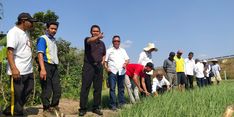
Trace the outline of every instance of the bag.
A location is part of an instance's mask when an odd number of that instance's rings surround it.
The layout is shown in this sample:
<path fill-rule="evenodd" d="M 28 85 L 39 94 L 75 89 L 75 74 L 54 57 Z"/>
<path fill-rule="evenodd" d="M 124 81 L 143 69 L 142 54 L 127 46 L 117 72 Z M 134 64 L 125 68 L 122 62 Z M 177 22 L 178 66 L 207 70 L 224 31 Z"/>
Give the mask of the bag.
<path fill-rule="evenodd" d="M 212 71 L 209 73 L 209 77 L 214 77 L 214 73 Z"/>

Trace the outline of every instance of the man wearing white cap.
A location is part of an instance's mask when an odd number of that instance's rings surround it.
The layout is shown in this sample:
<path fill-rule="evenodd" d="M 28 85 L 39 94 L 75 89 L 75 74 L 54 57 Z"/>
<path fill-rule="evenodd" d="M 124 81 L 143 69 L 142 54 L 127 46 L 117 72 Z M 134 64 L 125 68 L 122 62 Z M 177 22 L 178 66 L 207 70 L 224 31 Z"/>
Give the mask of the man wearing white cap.
<path fill-rule="evenodd" d="M 158 50 L 155 46 L 154 43 L 148 43 L 147 48 L 146 46 L 140 54 L 139 57 L 138 64 L 140 64 L 144 66 L 149 62 L 153 63 L 152 57 L 152 53 L 153 51 L 157 51 Z M 151 71 L 146 73 L 146 75 L 144 79 L 141 79 L 141 82 L 145 82 L 146 86 L 148 92 L 151 92 L 152 91 L 151 78 L 152 73 L 153 75 L 153 70 Z M 141 94 L 144 95 L 144 93 Z"/>
<path fill-rule="evenodd" d="M 219 65 L 218 63 L 217 65 L 218 61 L 217 59 L 212 59 L 214 60 L 211 60 L 213 64 L 211 68 L 214 75 L 214 77 L 212 78 L 214 82 L 216 79 L 217 83 L 218 85 L 222 79 L 221 78 L 220 73 L 221 69 Z"/>
<path fill-rule="evenodd" d="M 178 54 L 174 57 L 174 59 L 176 63 L 176 69 L 177 77 L 179 91 L 180 89 L 182 92 L 187 84 L 187 80 L 185 74 L 185 62 L 183 58 L 182 57 L 183 52 L 184 51 L 180 50 L 176 53 Z"/>

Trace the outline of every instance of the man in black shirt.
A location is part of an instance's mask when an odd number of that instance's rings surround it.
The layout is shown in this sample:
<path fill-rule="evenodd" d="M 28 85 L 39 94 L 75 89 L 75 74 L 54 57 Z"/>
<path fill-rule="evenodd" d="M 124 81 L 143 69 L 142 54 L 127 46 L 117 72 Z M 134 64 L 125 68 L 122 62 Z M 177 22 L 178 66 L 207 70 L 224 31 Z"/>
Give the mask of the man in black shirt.
<path fill-rule="evenodd" d="M 84 63 L 83 67 L 82 80 L 82 84 L 80 96 L 80 103 L 79 116 L 84 116 L 86 113 L 87 109 L 86 105 L 87 105 L 89 91 L 92 83 L 93 83 L 94 91 L 93 95 L 94 99 L 93 108 L 93 112 L 99 115 L 103 115 L 104 114 L 100 111 L 101 97 L 102 86 L 103 72 L 103 66 L 105 58 L 106 52 L 106 50 L 105 45 L 101 39 L 103 38 L 103 33 L 101 33 L 100 27 L 97 25 L 93 25 L 91 28 L 90 32 L 92 36 L 90 37 L 85 38 L 84 42 L 85 46 Z"/>

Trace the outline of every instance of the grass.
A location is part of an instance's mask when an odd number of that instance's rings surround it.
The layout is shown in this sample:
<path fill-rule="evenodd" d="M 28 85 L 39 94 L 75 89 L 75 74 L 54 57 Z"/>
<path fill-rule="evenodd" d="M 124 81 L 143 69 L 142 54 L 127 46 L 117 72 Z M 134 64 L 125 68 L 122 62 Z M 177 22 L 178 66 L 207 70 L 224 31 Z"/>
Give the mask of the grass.
<path fill-rule="evenodd" d="M 234 82 L 232 81 L 223 81 L 221 85 L 217 85 L 201 88 L 202 89 L 197 88 L 191 91 L 181 92 L 176 91 L 172 91 L 160 96 L 156 97 L 150 97 L 142 99 L 141 102 L 131 106 L 131 108 L 126 108 L 121 111 L 119 115 L 121 117 L 176 117 L 218 117 L 222 116 L 223 112 L 224 112 L 226 107 L 234 103 L 234 86 L 233 88 Z"/>

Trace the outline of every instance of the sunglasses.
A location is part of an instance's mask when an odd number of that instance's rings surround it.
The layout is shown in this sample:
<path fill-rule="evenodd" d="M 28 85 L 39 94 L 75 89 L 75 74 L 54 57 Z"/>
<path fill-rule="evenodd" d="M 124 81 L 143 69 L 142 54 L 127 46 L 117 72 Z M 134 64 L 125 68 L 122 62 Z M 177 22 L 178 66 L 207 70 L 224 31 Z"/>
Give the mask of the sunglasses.
<path fill-rule="evenodd" d="M 115 40 L 112 42 L 121 42 L 119 40 Z"/>

